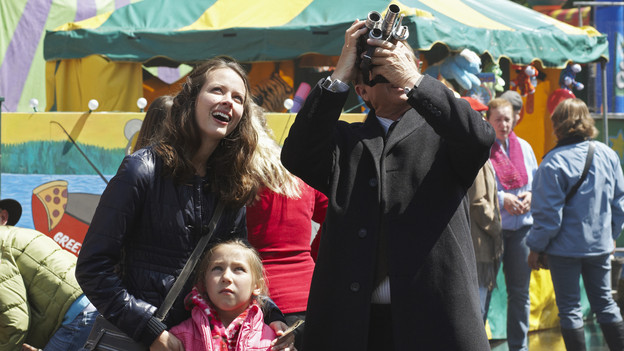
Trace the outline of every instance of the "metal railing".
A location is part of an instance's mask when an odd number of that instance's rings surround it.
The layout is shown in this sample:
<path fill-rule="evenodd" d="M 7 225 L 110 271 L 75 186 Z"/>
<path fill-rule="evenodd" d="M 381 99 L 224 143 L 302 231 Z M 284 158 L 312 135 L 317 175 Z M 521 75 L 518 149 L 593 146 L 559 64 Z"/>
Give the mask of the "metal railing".
<path fill-rule="evenodd" d="M 585 6 L 597 7 L 606 6 L 624 6 L 624 2 L 599 1 L 575 1 L 574 3 L 573 1 L 573 6 L 577 7 L 579 16 L 579 27 L 583 26 L 582 16 L 580 7 Z"/>

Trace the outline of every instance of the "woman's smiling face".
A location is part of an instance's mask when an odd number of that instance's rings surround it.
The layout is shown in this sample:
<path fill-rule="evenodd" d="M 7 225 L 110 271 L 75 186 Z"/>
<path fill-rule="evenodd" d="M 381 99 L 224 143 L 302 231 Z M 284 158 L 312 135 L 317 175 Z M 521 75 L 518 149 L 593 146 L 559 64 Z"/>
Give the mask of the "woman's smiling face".
<path fill-rule="evenodd" d="M 232 132 L 236 127 L 240 121 L 244 110 L 244 103 L 246 96 L 246 91 L 243 79 L 233 70 L 229 68 L 219 68 L 207 73 L 206 80 L 198 95 L 195 110 L 195 118 L 203 141 L 219 141 Z"/>

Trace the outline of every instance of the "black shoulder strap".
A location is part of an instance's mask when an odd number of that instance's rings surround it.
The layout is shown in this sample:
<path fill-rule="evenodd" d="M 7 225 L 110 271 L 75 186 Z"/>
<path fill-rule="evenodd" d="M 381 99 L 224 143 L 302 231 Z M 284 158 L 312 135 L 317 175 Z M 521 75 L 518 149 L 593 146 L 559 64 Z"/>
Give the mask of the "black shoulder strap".
<path fill-rule="evenodd" d="M 214 231 L 223 211 L 224 207 L 223 202 L 219 201 L 214 213 L 207 227 L 207 231 L 201 238 L 172 287 L 166 296 L 163 302 L 154 315 L 154 317 L 162 321 L 175 301 L 196 265 L 200 257 L 208 243 Z"/>
<path fill-rule="evenodd" d="M 588 173 L 593 157 L 595 146 L 591 140 L 589 143 L 588 152 L 584 168 L 582 174 L 580 178 L 567 195 L 565 199 L 565 204 L 575 195 L 583 181 L 584 181 Z"/>

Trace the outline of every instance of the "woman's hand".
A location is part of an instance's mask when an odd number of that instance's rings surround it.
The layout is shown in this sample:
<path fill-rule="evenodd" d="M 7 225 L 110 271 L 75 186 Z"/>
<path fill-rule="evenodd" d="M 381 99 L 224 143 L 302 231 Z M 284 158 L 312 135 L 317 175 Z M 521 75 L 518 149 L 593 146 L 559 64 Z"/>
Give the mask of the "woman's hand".
<path fill-rule="evenodd" d="M 292 333 L 280 341 L 279 337 L 289 328 L 284 322 L 279 321 L 275 321 L 270 324 L 270 327 L 274 330 L 278 337 L 272 341 L 271 351 L 295 351 L 296 349 L 294 346 L 294 334 Z"/>
<path fill-rule="evenodd" d="M 548 269 L 548 265 L 547 258 L 544 253 L 541 253 L 541 254 L 531 250 L 527 259 L 527 262 L 529 266 L 532 270 L 547 269 Z"/>
<path fill-rule="evenodd" d="M 172 334 L 167 331 L 163 331 L 159 336 L 150 346 L 149 351 L 186 351 L 181 341 Z"/>
<path fill-rule="evenodd" d="M 523 201 L 522 202 L 523 213 L 525 213 L 529 212 L 531 208 L 532 194 L 531 192 L 523 192 L 518 195 L 519 200 Z"/>
<path fill-rule="evenodd" d="M 532 251 L 530 251 L 527 261 L 529 267 L 533 270 L 538 270 L 541 268 L 539 264 L 539 253 Z"/>
<path fill-rule="evenodd" d="M 509 193 L 505 193 L 504 198 L 503 207 L 509 214 L 514 215 L 520 215 L 526 213 L 530 208 L 530 192 L 526 192 L 520 195 L 525 195 L 524 199 L 522 199 L 514 195 Z M 525 198 L 527 193 L 529 197 L 528 204 L 529 202 L 528 209 L 526 203 L 522 200 L 527 199 Z"/>

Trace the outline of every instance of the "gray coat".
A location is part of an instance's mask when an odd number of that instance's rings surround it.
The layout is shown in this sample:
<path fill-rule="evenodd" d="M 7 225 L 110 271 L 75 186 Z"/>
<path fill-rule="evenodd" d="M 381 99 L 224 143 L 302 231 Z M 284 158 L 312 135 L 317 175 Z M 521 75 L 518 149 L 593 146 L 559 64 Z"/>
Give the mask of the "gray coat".
<path fill-rule="evenodd" d="M 317 85 L 310 94 L 292 126 L 282 152 L 282 162 L 293 173 L 328 196 L 329 204 L 308 303 L 304 344 L 305 350 L 366 350 L 369 324 L 369 308 L 373 289 L 379 240 L 381 235 L 386 238 L 388 269 L 391 287 L 393 338 L 397 350 L 487 350 L 489 346 L 480 313 L 474 252 L 471 239 L 466 192 L 489 155 L 489 149 L 495 138 L 495 132 L 466 101 L 456 98 L 449 89 L 433 78 L 425 77 L 408 101 L 412 108 L 391 129 L 386 139 L 373 110 L 363 123 L 346 123 L 338 120 L 348 93 L 332 93 Z"/>

